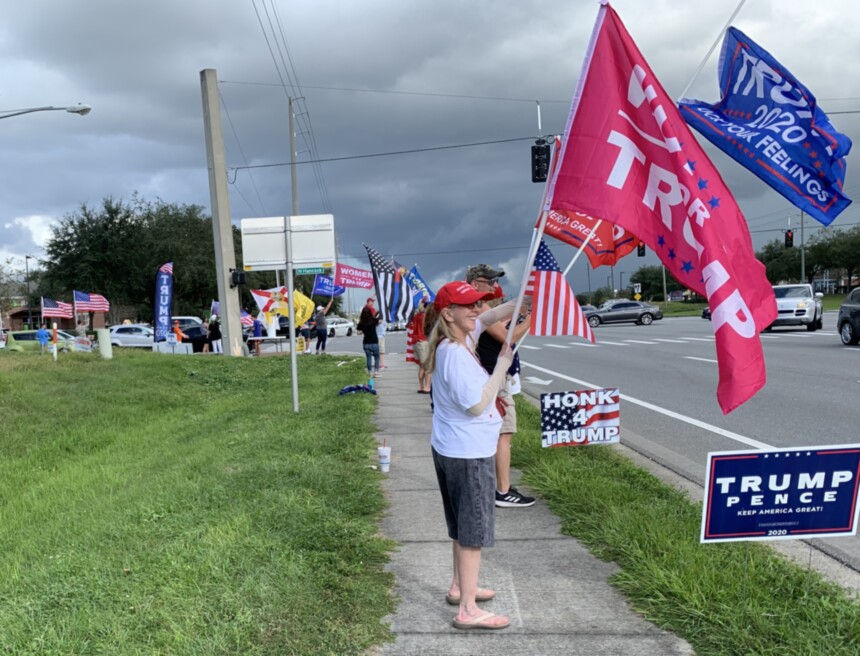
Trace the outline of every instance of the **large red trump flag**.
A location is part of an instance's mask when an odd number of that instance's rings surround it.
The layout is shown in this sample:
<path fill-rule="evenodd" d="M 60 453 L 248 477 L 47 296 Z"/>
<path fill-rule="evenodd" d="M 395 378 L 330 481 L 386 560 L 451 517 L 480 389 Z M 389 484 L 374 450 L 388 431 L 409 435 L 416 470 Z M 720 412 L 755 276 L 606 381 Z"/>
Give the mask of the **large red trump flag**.
<path fill-rule="evenodd" d="M 633 233 L 653 249 L 679 282 L 707 297 L 712 314 L 719 371 L 718 401 L 725 414 L 751 398 L 766 382 L 765 364 L 758 333 L 776 318 L 776 303 L 763 266 L 756 259 L 746 222 L 731 193 L 677 111 L 613 9 L 604 3 L 601 7 L 567 122 L 560 162 L 548 193 L 545 209 L 577 212 L 605 219 Z"/>

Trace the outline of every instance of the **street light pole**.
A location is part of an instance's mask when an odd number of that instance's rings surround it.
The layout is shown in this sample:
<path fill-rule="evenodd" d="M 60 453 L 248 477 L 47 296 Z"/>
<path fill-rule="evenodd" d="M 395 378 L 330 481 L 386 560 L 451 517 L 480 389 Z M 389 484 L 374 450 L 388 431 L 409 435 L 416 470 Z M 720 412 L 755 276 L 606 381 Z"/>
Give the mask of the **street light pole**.
<path fill-rule="evenodd" d="M 65 111 L 69 113 L 77 114 L 83 116 L 91 112 L 91 106 L 84 104 L 77 104 L 79 105 L 64 107 L 50 106 L 12 110 L 0 110 L 0 119 L 8 118 L 25 114 L 46 111 Z"/>
<path fill-rule="evenodd" d="M 623 276 L 624 276 L 626 272 L 621 271 L 620 274 L 619 286 L 619 290 L 623 293 L 624 289 L 625 289 L 623 283 Z"/>
<path fill-rule="evenodd" d="M 32 329 L 33 325 L 32 320 L 32 308 L 31 310 L 32 300 L 30 288 L 30 281 L 28 261 L 33 256 L 25 255 L 25 271 L 27 287 L 27 298 L 28 320 L 28 328 Z"/>

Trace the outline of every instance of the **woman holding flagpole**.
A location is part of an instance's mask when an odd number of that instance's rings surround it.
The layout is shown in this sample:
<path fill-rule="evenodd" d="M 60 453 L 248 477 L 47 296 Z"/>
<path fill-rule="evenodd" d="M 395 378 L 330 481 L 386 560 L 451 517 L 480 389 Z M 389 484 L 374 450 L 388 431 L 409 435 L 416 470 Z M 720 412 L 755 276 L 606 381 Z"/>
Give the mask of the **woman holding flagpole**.
<path fill-rule="evenodd" d="M 439 291 L 434 302 L 437 317 L 429 337 L 426 371 L 433 375 L 433 397 L 434 407 L 431 438 L 432 453 L 449 536 L 452 540 L 453 576 L 446 597 L 447 603 L 460 606 L 452 624 L 459 629 L 503 629 L 509 625 L 509 618 L 482 610 L 475 602 L 494 599 L 496 592 L 477 587 L 482 548 L 494 545 L 495 475 L 495 456 L 504 409 L 497 399 L 498 392 L 504 385 L 513 355 L 509 342 L 503 346 L 492 374 L 484 370 L 475 354 L 475 345 L 482 331 L 498 321 L 509 319 L 513 315 L 514 301 L 479 314 L 477 308 L 478 301 L 491 299 L 494 293 L 479 291 L 463 280 L 446 284 Z"/>

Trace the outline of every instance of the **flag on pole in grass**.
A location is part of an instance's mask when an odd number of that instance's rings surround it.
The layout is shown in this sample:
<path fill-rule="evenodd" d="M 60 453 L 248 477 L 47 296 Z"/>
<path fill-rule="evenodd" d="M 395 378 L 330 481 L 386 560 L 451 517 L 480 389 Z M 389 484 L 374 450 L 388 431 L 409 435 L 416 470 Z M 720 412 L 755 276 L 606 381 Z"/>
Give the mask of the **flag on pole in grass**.
<path fill-rule="evenodd" d="M 535 336 L 553 336 L 572 335 L 582 337 L 594 343 L 595 339 L 593 332 L 572 290 L 568 284 L 556 260 L 544 241 L 541 240 L 525 292 L 533 297 L 532 310 L 532 317 L 529 333 Z"/>
<path fill-rule="evenodd" d="M 171 323 L 173 292 L 173 262 L 166 262 L 159 267 L 156 274 L 154 301 L 155 315 L 155 342 L 161 342 L 166 340 L 168 335 L 172 333 L 172 327 Z"/>
<path fill-rule="evenodd" d="M 371 266 L 380 311 L 385 321 L 391 323 L 406 321 L 409 317 L 413 308 L 412 291 L 404 275 L 389 262 L 385 261 L 375 249 L 365 245 Z"/>
<path fill-rule="evenodd" d="M 72 304 L 54 300 L 46 297 L 41 297 L 41 311 L 42 317 L 49 318 L 73 318 L 73 308 Z"/>
<path fill-rule="evenodd" d="M 108 312 L 110 309 L 110 304 L 106 298 L 99 294 L 92 294 L 74 290 L 74 304 L 77 312 L 83 311 L 102 312 Z"/>
<path fill-rule="evenodd" d="M 707 298 L 712 312 L 719 377 L 717 399 L 724 414 L 750 399 L 766 382 L 765 360 L 758 333 L 776 319 L 776 301 L 762 263 L 757 260 L 747 224 L 732 194 L 668 96 L 614 10 L 605 4 L 600 7 L 566 125 L 559 165 L 551 184 L 544 210 L 562 209 L 605 219 L 635 234 L 660 257 L 663 264 L 681 284 Z"/>

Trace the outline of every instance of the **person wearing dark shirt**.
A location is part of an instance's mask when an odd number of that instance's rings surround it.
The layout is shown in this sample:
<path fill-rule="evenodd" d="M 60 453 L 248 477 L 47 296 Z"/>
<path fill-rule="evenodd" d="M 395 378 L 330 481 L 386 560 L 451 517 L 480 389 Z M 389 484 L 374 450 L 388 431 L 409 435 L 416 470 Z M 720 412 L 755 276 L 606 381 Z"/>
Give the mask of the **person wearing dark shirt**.
<path fill-rule="evenodd" d="M 368 374 L 373 377 L 377 377 L 379 370 L 379 345 L 376 328 L 380 320 L 380 315 L 374 312 L 366 305 L 362 310 L 359 319 L 357 330 L 361 332 L 363 336 L 363 347 L 366 357 L 366 362 Z"/>
<path fill-rule="evenodd" d="M 508 371 L 506 384 L 499 394 L 499 398 L 505 405 L 506 412 L 503 419 L 496 456 L 496 493 L 495 506 L 500 507 L 529 507 L 535 503 L 535 499 L 522 494 L 510 484 L 511 441 L 516 429 L 516 410 L 510 383 L 519 363 L 518 356 Z M 476 351 L 483 368 L 490 373 L 494 370 L 498 357 L 507 336 L 508 328 L 501 322 L 488 328 L 479 338 Z M 500 299 L 502 295 L 498 280 L 504 275 L 504 271 L 494 269 L 485 263 L 467 268 L 466 281 L 479 291 L 492 292 L 496 298 Z M 513 336 L 514 344 L 528 331 L 530 324 L 530 317 L 527 313 L 525 318 L 517 323 Z"/>

